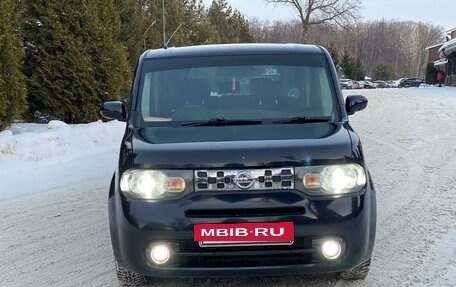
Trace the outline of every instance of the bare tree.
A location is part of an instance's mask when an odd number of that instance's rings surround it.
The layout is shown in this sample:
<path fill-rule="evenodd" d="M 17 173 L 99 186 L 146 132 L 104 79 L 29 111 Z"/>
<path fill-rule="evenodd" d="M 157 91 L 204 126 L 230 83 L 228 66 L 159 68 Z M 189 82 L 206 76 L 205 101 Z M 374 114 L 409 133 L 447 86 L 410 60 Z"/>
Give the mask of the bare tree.
<path fill-rule="evenodd" d="M 360 60 L 364 72 L 369 76 L 373 76 L 375 69 L 379 66 L 393 66 L 395 77 L 424 77 L 427 60 L 425 47 L 444 41 L 443 28 L 432 24 L 408 21 L 388 21 L 383 19 L 375 21 L 350 23 L 342 27 L 338 25 L 329 23 L 311 26 L 308 31 L 307 41 L 330 48 L 334 55 L 340 55 L 346 48 L 353 57 Z M 301 38 L 301 23 L 297 20 L 268 22 L 256 20 L 250 22 L 251 32 L 257 42 L 278 42 L 282 43 L 299 42 Z"/>
<path fill-rule="evenodd" d="M 416 61 L 415 59 L 416 67 L 416 75 L 422 75 L 425 73 L 425 69 L 427 62 L 426 63 L 427 58 L 427 54 L 423 52 L 425 48 L 430 46 L 433 44 L 439 43 L 443 41 L 442 30 L 443 27 L 437 26 L 431 24 L 419 22 L 415 26 L 415 30 L 413 36 L 416 42 L 415 48 L 416 52 Z"/>
<path fill-rule="evenodd" d="M 310 27 L 329 23 L 336 24 L 342 27 L 347 24 L 356 20 L 361 4 L 361 0 L 265 0 L 267 3 L 290 6 L 297 10 L 302 25 L 301 40 L 302 44 L 308 42 L 308 32 Z"/>
<path fill-rule="evenodd" d="M 250 31 L 255 38 L 255 42 L 264 43 L 293 43 L 300 42 L 300 25 L 299 21 L 277 21 L 273 22 L 265 21 L 261 21 L 256 18 L 249 20 Z"/>

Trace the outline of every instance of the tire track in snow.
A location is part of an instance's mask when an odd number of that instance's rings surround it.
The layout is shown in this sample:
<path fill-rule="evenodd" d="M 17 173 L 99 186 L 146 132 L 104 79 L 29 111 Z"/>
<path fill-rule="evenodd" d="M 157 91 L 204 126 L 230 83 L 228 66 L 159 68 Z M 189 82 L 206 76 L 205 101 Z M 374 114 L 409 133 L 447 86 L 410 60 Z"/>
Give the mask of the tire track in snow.
<path fill-rule="evenodd" d="M 394 285 L 401 286 L 414 286 L 422 284 L 429 286 L 437 286 L 433 282 L 438 279 L 443 283 L 451 280 L 435 271 L 430 272 L 432 266 L 445 266 L 446 262 L 440 262 L 442 254 L 435 246 L 440 243 L 440 237 L 447 235 L 454 238 L 456 225 L 452 215 L 456 214 L 454 190 L 450 180 L 456 174 L 456 151 L 452 144 L 456 139 L 449 131 L 453 130 L 451 123 L 455 115 L 454 105 L 445 105 L 446 109 L 437 115 L 435 111 L 441 109 L 443 105 L 434 99 L 421 98 L 411 95 L 408 100 L 415 102 L 415 109 L 401 111 L 397 109 L 390 112 L 390 133 L 384 133 L 384 139 L 377 136 L 365 138 L 367 145 L 366 151 L 369 166 L 375 165 L 370 156 L 374 154 L 374 159 L 387 161 L 390 165 L 381 165 L 387 178 L 377 178 L 374 172 L 374 181 L 383 183 L 377 185 L 378 199 L 378 220 L 377 239 L 373 259 L 373 269 L 367 281 L 382 286 Z M 385 148 L 391 148 L 390 153 L 378 154 L 369 153 L 370 139 L 385 144 Z M 377 109 L 385 109 L 389 107 L 393 98 L 373 98 Z M 405 165 L 406 169 L 399 173 L 395 172 L 392 167 Z M 409 145 L 404 151 L 403 142 Z M 390 279 L 374 281 L 375 278 Z M 362 134 L 363 126 L 358 131 Z M 396 154 L 399 149 L 402 154 Z"/>
<path fill-rule="evenodd" d="M 90 286 L 95 286 L 94 282 L 100 282 L 99 286 L 103 286 L 117 284 L 112 271 L 112 255 L 107 225 L 106 203 L 108 182 L 107 178 L 97 178 L 77 186 L 57 189 L 28 195 L 0 202 L 0 210 L 9 216 L 1 220 L 0 231 L 2 239 L 0 243 L 0 286 L 83 286 L 85 281 Z M 7 228 L 14 224 L 15 228 Z"/>

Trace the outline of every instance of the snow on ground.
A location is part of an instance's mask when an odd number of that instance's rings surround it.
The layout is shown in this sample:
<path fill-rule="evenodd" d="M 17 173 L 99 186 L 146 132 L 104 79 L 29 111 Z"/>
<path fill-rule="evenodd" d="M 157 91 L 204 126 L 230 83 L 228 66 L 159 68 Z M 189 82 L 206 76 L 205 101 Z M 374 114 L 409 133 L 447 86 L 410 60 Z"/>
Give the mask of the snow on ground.
<path fill-rule="evenodd" d="M 369 100 L 369 108 L 351 117 L 352 124 L 362 138 L 365 155 L 377 188 L 378 216 L 377 237 L 370 274 L 365 281 L 345 282 L 330 275 L 321 277 L 297 276 L 222 279 L 158 280 L 154 286 L 391 286 L 456 286 L 456 142 L 456 88 L 430 88 L 345 91 L 345 95 L 363 93 Z M 0 264 L 0 286 L 117 286 L 108 229 L 106 204 L 108 184 L 116 161 L 118 145 L 124 125 L 113 122 L 106 124 L 96 123 L 87 125 L 67 126 L 60 123 L 51 124 L 51 129 L 45 126 L 27 125 L 13 126 L 12 131 L 0 134 Z"/>
<path fill-rule="evenodd" d="M 119 144 L 126 124 L 114 121 L 108 123 L 96 122 L 88 124 L 74 125 L 68 125 L 59 121 L 52 121 L 47 124 L 14 124 L 11 129 L 0 133 L 0 179 L 0 199 L 48 189 L 63 185 L 73 184 L 89 178 L 98 176 L 106 173 L 106 169 L 114 168 L 116 159 L 113 155 L 119 148 Z"/>

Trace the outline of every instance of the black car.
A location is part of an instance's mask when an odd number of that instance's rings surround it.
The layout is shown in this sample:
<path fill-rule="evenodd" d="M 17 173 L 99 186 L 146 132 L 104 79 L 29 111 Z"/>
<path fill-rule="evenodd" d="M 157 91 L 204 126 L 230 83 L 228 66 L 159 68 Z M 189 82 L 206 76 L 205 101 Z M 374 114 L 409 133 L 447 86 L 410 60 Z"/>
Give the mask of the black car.
<path fill-rule="evenodd" d="M 242 45 L 220 45 L 150 50 L 141 55 L 134 80 L 128 112 L 121 102 L 106 102 L 100 113 L 107 118 L 126 122 L 125 134 L 121 143 L 120 158 L 109 191 L 109 222 L 118 278 L 126 284 L 141 284 L 149 277 L 195 277 L 335 273 L 348 280 L 367 277 L 374 243 L 376 224 L 376 194 L 364 157 L 360 140 L 350 125 L 348 116 L 365 108 L 368 102 L 364 96 L 349 96 L 344 103 L 335 68 L 327 51 L 323 47 L 307 45 L 246 44 Z"/>
<path fill-rule="evenodd" d="M 401 80 L 398 86 L 400 88 L 418 87 L 425 82 L 423 81 L 425 80 L 418 78 L 409 78 Z"/>

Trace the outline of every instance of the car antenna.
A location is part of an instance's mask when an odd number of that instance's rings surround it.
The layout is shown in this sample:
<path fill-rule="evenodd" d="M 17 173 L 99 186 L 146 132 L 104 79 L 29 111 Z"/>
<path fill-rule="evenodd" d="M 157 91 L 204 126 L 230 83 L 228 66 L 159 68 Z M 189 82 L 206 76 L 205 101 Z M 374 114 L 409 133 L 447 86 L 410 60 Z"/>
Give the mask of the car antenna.
<path fill-rule="evenodd" d="M 147 28 L 143 34 L 143 39 L 144 51 L 147 49 L 146 46 L 147 48 L 146 43 L 146 35 L 149 30 L 156 24 L 157 20 L 154 20 L 152 24 Z"/>
<path fill-rule="evenodd" d="M 163 24 L 163 48 L 166 49 L 168 48 L 167 44 L 166 35 L 166 25 L 165 8 L 165 2 L 166 1 L 162 0 L 162 14 L 163 20 L 162 18 Z"/>
<path fill-rule="evenodd" d="M 166 47 L 168 47 L 169 42 L 171 41 L 174 36 L 181 27 L 183 25 L 183 21 L 176 29 L 172 34 L 169 39 L 168 39 L 166 43 Z"/>

